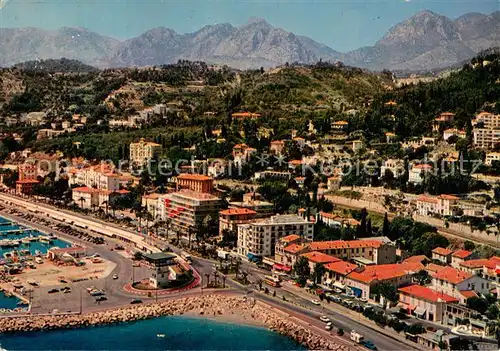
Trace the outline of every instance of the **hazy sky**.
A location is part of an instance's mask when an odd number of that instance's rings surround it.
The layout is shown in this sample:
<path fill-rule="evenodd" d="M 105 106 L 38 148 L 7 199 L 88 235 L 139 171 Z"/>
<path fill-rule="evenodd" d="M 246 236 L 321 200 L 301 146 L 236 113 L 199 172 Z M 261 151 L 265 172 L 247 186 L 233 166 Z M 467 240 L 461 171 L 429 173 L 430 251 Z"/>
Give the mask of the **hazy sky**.
<path fill-rule="evenodd" d="M 251 17 L 262 17 L 274 26 L 302 35 L 306 35 L 339 51 L 346 51 L 375 43 L 390 27 L 420 11 L 426 9 L 454 18 L 468 12 L 490 13 L 500 9 L 500 0 L 321 0 L 248 0 L 244 1 L 228 0 L 0 0 L 0 27 L 22 27 L 29 26 L 53 29 L 63 26 L 74 26 L 85 27 L 97 32 L 120 39 L 136 36 L 149 29 L 161 26 L 171 28 L 180 33 L 196 31 L 204 25 L 228 22 L 236 26 L 243 24 Z"/>

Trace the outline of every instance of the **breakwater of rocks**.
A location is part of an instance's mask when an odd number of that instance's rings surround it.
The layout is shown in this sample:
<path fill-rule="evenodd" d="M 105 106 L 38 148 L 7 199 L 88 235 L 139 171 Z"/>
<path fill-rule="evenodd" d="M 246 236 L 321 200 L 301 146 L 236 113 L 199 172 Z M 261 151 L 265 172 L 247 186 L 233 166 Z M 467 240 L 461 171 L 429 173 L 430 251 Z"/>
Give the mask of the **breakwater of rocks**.
<path fill-rule="evenodd" d="M 135 321 L 169 315 L 180 315 L 184 314 L 193 315 L 228 317 L 229 320 L 253 323 L 257 322 L 276 332 L 289 337 L 311 350 L 330 350 L 347 351 L 348 347 L 339 345 L 316 333 L 288 319 L 284 316 L 271 310 L 268 306 L 257 304 L 240 296 L 204 295 L 205 296 L 188 297 L 151 304 L 136 305 L 83 314 L 63 315 L 54 316 L 50 315 L 14 317 L 10 318 L 0 318 L 0 333 L 14 332 L 43 331 L 57 329 L 87 327 Z"/>

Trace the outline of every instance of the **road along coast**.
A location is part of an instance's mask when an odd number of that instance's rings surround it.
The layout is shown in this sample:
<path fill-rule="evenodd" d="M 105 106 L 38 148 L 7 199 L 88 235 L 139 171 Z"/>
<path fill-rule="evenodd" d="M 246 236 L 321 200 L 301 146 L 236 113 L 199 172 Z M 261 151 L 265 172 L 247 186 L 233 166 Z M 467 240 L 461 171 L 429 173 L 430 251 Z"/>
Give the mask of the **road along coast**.
<path fill-rule="evenodd" d="M 202 296 L 188 297 L 149 304 L 141 304 L 84 314 L 58 315 L 29 315 L 20 317 L 0 318 L 0 333 L 17 332 L 42 331 L 60 329 L 87 327 L 135 321 L 169 315 L 196 315 L 209 317 L 215 315 L 223 319 L 226 315 L 230 321 L 240 321 L 245 324 L 253 324 L 257 323 L 283 335 L 288 336 L 309 349 L 314 349 L 348 351 L 348 347 L 336 343 L 294 322 L 284 318 L 267 306 L 241 296 L 228 296 L 212 294 Z"/>

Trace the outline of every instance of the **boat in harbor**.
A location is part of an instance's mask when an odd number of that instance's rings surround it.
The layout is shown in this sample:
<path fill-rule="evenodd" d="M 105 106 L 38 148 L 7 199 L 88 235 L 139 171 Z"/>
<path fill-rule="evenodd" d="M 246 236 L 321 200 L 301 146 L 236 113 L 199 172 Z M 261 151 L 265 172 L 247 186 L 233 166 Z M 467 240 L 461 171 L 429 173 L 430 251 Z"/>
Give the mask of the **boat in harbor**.
<path fill-rule="evenodd" d="M 0 240 L 0 247 L 17 247 L 19 245 L 19 241 L 15 240 L 3 239 L 4 240 Z"/>
<path fill-rule="evenodd" d="M 41 243 L 50 244 L 52 241 L 51 237 L 47 236 L 41 236 L 40 235 L 39 240 Z"/>

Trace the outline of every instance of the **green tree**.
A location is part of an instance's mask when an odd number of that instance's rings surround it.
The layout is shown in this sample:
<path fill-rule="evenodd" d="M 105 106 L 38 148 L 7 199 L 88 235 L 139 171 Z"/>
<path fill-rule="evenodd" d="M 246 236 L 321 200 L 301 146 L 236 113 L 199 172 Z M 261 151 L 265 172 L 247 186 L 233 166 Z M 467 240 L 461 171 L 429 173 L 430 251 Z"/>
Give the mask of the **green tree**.
<path fill-rule="evenodd" d="M 464 249 L 469 251 L 473 251 L 475 248 L 475 244 L 472 242 L 467 240 L 467 241 L 464 242 Z"/>
<path fill-rule="evenodd" d="M 386 282 L 382 282 L 374 287 L 372 291 L 374 295 L 382 296 L 388 300 L 392 302 L 394 302 L 398 301 L 398 297 L 397 288 L 395 285 L 390 284 Z"/>
<path fill-rule="evenodd" d="M 384 218 L 382 233 L 385 236 L 389 237 L 390 235 L 390 224 L 388 219 L 388 215 L 386 211 Z"/>
<path fill-rule="evenodd" d="M 326 271 L 326 269 L 323 264 L 319 263 L 316 263 L 313 270 L 312 276 L 314 280 L 315 283 L 320 284 L 324 275 Z"/>
<path fill-rule="evenodd" d="M 297 281 L 302 287 L 306 284 L 307 280 L 310 276 L 311 272 L 310 273 L 310 268 L 308 260 L 304 257 L 300 256 L 302 257 L 299 257 L 294 265 L 293 270 L 298 278 Z"/>
<path fill-rule="evenodd" d="M 468 299 L 467 300 L 467 307 L 476 311 L 480 313 L 480 314 L 484 314 L 488 309 L 489 308 L 489 304 L 487 300 L 481 297 L 472 297 Z"/>

